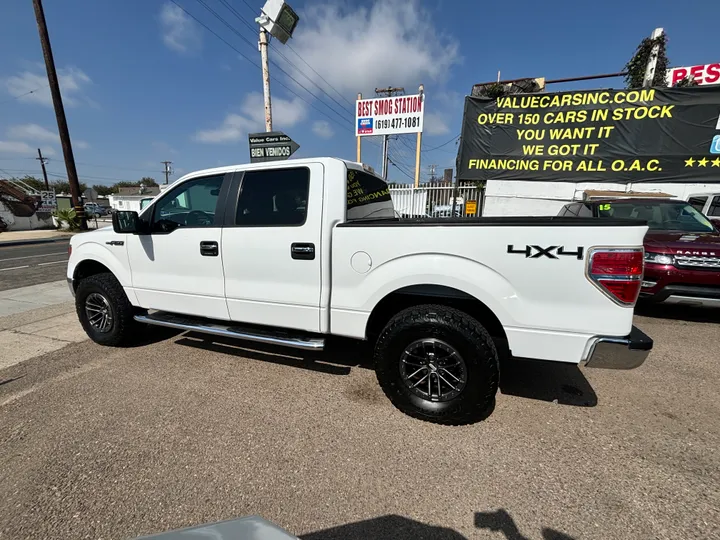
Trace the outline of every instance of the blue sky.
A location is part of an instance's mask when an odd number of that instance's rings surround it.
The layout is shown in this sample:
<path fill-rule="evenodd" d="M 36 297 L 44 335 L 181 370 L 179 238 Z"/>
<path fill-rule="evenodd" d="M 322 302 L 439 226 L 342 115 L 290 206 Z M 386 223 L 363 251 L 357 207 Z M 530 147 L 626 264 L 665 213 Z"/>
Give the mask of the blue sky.
<path fill-rule="evenodd" d="M 290 49 L 276 42 L 270 50 L 275 129 L 283 130 L 302 146 L 295 157 L 326 155 L 355 159 L 353 104 L 358 92 L 372 97 L 375 87 L 402 86 L 411 94 L 424 82 L 427 99 L 421 172 L 425 178 L 432 163 L 440 170 L 455 163 L 455 143 L 431 150 L 459 135 L 464 98 L 474 83 L 494 80 L 501 69 L 502 79 L 537 76 L 556 78 L 620 71 L 641 40 L 660 25 L 669 36 L 668 55 L 673 66 L 720 62 L 717 34 L 718 4 L 708 2 L 622 1 L 609 0 L 600 4 L 561 0 L 546 2 L 480 2 L 476 0 L 372 1 L 294 0 L 291 4 L 301 17 Z M 262 88 L 256 34 L 250 30 L 265 0 L 175 0 L 238 51 L 207 31 L 169 0 L 45 0 L 45 10 L 81 180 L 91 185 L 150 176 L 161 180 L 162 160 L 173 160 L 176 177 L 192 170 L 248 161 L 247 132 L 263 131 Z M 48 169 L 54 179 L 65 175 L 31 0 L 3 0 L 0 13 L 0 175 L 41 174 L 35 155 L 39 146 L 50 159 Z M 391 142 L 391 157 L 400 167 L 390 166 L 389 180 L 407 182 L 414 169 L 414 139 L 412 135 Z M 380 145 L 364 139 L 363 160 L 379 169 Z M 549 90 L 623 85 L 619 79 L 553 86 Z M 204 3 L 220 15 L 222 22 L 204 7 Z"/>

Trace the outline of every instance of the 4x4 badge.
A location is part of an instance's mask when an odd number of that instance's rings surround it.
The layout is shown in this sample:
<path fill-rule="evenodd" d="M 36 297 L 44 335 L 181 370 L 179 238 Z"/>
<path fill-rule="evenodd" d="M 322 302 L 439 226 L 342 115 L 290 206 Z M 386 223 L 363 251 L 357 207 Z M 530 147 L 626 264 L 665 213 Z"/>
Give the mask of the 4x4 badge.
<path fill-rule="evenodd" d="M 507 253 L 512 254 L 524 254 L 526 258 L 535 258 L 546 257 L 552 259 L 558 259 L 558 256 L 574 256 L 579 260 L 583 260 L 584 251 L 584 247 L 576 247 L 574 251 L 570 251 L 566 250 L 565 246 L 555 246 L 543 247 L 536 245 L 528 245 L 523 249 L 515 249 L 513 245 L 507 245 Z"/>

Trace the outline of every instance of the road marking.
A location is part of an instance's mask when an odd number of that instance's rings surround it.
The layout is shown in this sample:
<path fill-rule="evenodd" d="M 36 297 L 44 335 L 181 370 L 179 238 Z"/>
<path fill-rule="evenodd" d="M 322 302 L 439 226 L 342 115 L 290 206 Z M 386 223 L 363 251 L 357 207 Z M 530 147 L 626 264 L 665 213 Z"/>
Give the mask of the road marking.
<path fill-rule="evenodd" d="M 59 261 L 55 261 L 51 262 L 39 263 L 38 266 L 50 265 L 55 264 L 63 263 L 67 263 L 69 261 L 63 260 Z"/>
<path fill-rule="evenodd" d="M 8 268 L 4 268 L 0 269 L 0 271 L 7 271 L 19 269 L 25 268 L 29 268 L 29 265 L 24 265 L 26 266 L 21 266 Z"/>
<path fill-rule="evenodd" d="M 67 255 L 66 251 L 62 252 L 58 252 L 54 253 L 37 255 L 27 256 L 16 257 L 12 258 L 0 259 L 0 262 L 25 259 L 32 258 L 39 258 L 60 255 Z"/>

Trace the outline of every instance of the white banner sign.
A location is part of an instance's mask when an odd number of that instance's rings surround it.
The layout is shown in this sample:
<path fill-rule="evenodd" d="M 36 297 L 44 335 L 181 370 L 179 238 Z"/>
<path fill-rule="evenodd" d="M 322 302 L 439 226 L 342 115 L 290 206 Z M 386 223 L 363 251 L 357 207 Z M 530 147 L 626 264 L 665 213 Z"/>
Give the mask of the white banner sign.
<path fill-rule="evenodd" d="M 49 191 L 40 191 L 40 195 L 41 203 L 37 211 L 40 212 L 52 212 L 57 210 L 57 202 L 56 195 L 54 189 Z"/>
<path fill-rule="evenodd" d="M 403 134 L 422 132 L 424 113 L 424 95 L 417 95 L 401 96 L 356 100 L 356 136 L 362 137 L 367 136 Z"/>
<path fill-rule="evenodd" d="M 715 64 L 697 65 L 693 66 L 672 68 L 667 71 L 667 82 L 669 86 L 674 86 L 684 78 L 693 79 L 700 85 L 711 85 L 720 83 L 720 63 L 713 63 Z"/>

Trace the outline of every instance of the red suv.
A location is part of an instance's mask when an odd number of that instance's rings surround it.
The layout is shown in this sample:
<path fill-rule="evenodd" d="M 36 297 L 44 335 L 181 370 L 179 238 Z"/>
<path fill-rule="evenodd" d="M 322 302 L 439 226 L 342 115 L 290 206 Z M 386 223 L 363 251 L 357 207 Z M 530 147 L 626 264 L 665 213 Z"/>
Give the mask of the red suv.
<path fill-rule="evenodd" d="M 636 198 L 617 198 L 613 199 L 594 199 L 565 205 L 558 215 L 567 216 L 610 218 L 626 218 L 646 221 L 649 228 L 644 240 L 645 258 L 645 270 L 640 299 L 655 302 L 720 306 L 720 231 L 700 212 L 687 202 L 672 199 Z"/>

